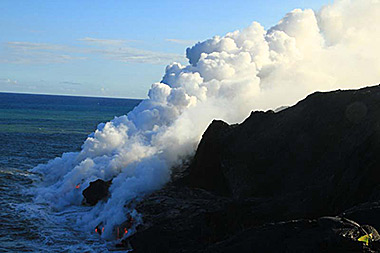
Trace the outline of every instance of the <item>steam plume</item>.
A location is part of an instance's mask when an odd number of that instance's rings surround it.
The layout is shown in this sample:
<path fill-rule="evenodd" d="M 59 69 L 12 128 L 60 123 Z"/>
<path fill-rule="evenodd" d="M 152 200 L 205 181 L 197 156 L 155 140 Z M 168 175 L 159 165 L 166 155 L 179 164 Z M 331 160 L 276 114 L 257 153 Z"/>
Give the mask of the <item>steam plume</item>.
<path fill-rule="evenodd" d="M 37 166 L 33 171 L 44 174 L 44 180 L 36 190 L 38 201 L 47 202 L 60 210 L 72 205 L 80 205 L 82 200 L 81 191 L 96 179 L 113 180 L 110 190 L 111 196 L 106 203 L 99 203 L 87 214 L 78 218 L 78 223 L 87 225 L 87 229 L 92 229 L 102 221 L 105 225 L 104 237 L 110 237 L 113 226 L 122 223 L 125 219 L 127 210 L 125 203 L 161 187 L 170 179 L 170 168 L 181 164 L 185 159 L 193 154 L 203 132 L 212 119 L 218 118 L 233 123 L 242 121 L 251 110 L 276 108 L 282 105 L 291 105 L 315 91 L 323 91 L 341 88 L 356 88 L 377 83 L 380 77 L 380 0 L 342 0 L 324 7 L 318 12 L 297 9 L 289 13 L 276 25 L 266 31 L 260 24 L 255 22 L 242 31 L 231 32 L 222 37 L 217 36 L 188 48 L 186 52 L 190 64 L 185 66 L 175 63 L 167 66 L 162 82 L 153 84 L 148 94 L 149 98 L 145 100 L 126 116 L 117 117 L 109 122 L 100 124 L 95 132 L 88 137 L 79 153 L 66 153 L 44 165 Z M 80 190 L 74 190 L 77 184 L 81 185 Z"/>

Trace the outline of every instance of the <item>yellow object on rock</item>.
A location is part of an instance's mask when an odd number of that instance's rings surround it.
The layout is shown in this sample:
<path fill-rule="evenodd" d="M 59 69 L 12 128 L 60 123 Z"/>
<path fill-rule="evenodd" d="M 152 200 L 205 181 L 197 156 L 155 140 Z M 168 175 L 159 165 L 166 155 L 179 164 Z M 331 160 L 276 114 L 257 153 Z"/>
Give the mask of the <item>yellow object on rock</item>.
<path fill-rule="evenodd" d="M 372 238 L 372 234 L 373 233 L 362 236 L 358 239 L 358 241 L 365 242 L 365 243 L 368 247 L 369 242 Z"/>

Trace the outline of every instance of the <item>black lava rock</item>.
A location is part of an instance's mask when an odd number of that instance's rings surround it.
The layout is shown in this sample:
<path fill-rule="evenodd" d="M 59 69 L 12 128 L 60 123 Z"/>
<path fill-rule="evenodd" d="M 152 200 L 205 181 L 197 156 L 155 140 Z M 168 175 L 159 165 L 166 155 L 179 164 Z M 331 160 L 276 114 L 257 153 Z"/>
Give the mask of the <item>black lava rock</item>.
<path fill-rule="evenodd" d="M 213 121 L 204 134 L 193 160 L 181 178 L 170 183 L 164 188 L 146 197 L 135 207 L 143 216 L 144 224 L 138 227 L 136 233 L 122 243 L 126 245 L 130 242 L 136 252 L 380 252 L 380 237 L 376 229 L 380 228 L 380 85 L 357 90 L 339 91 L 312 94 L 296 105 L 277 112 L 254 112 L 240 125 L 230 125 L 221 121 Z M 372 238 L 367 245 L 357 239 L 371 233 Z"/>
<path fill-rule="evenodd" d="M 91 182 L 89 186 L 82 193 L 84 197 L 86 203 L 90 205 L 94 205 L 99 201 L 108 197 L 109 193 L 109 186 L 111 185 L 112 181 L 104 181 L 100 179 L 97 180 L 92 182 Z"/>
<path fill-rule="evenodd" d="M 345 209 L 367 200 L 377 192 L 380 180 L 380 87 L 376 86 L 358 90 L 338 91 L 323 93 L 314 93 L 296 105 L 276 113 L 270 112 L 253 112 L 242 124 L 232 127 L 224 123 L 214 121 L 204 135 L 195 156 L 193 164 L 189 167 L 188 185 L 205 189 L 226 196 L 237 198 L 257 197 L 274 198 L 295 210 L 297 215 L 314 216 L 341 212 Z"/>

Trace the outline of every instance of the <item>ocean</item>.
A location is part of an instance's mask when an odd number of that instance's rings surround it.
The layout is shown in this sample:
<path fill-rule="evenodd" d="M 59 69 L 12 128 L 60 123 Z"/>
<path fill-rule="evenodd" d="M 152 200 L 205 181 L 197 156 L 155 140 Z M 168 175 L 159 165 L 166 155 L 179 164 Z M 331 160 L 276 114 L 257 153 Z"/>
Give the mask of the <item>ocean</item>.
<path fill-rule="evenodd" d="M 33 198 L 29 190 L 36 182 L 40 181 L 40 176 L 29 172 L 28 170 L 51 159 L 61 156 L 62 153 L 80 151 L 81 146 L 88 135 L 94 131 L 99 123 L 108 121 L 117 116 L 125 115 L 135 107 L 141 100 L 66 96 L 0 93 L 0 252 L 92 252 L 104 252 L 108 250 L 107 242 L 102 241 L 95 233 L 86 233 L 74 226 L 77 212 L 86 212 L 86 207 L 73 208 L 63 213 L 57 212 L 50 207 L 34 203 Z"/>

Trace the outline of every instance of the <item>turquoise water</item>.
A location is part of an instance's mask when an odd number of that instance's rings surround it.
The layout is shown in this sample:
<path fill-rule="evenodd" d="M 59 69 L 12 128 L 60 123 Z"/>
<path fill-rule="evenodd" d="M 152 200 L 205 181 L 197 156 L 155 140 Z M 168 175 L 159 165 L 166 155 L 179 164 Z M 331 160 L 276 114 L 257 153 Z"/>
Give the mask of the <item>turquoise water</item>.
<path fill-rule="evenodd" d="M 26 251 L 53 251 L 60 252 L 64 251 L 95 252 L 106 251 L 104 244 L 92 235 L 88 235 L 70 226 L 70 221 L 66 223 L 61 218 L 71 216 L 57 213 L 49 213 L 49 207 L 34 205 L 32 196 L 27 195 L 28 188 L 32 186 L 34 180 L 38 180 L 37 175 L 30 174 L 27 170 L 67 152 L 79 151 L 81 146 L 88 135 L 94 131 L 99 123 L 108 121 L 117 116 L 126 114 L 138 104 L 141 100 L 79 97 L 0 93 L 0 252 L 5 251 L 15 252 Z M 74 220 L 76 211 L 86 211 L 82 208 L 78 210 L 72 210 Z"/>

